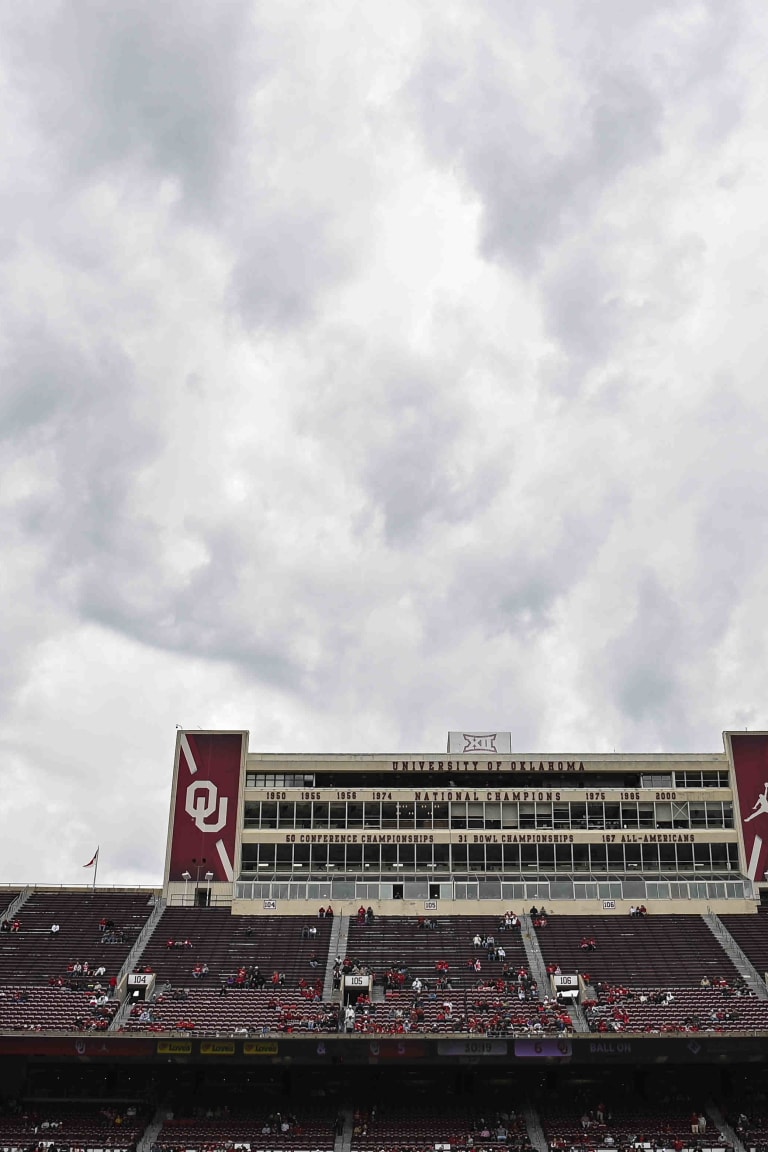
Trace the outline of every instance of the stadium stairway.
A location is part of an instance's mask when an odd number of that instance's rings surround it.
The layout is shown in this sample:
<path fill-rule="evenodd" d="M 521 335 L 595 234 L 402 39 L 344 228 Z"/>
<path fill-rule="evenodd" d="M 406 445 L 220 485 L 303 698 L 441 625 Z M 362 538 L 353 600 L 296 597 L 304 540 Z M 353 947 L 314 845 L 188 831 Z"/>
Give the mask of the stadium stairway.
<path fill-rule="evenodd" d="M 535 1152 L 549 1152 L 549 1145 L 542 1126 L 538 1113 L 531 1105 L 522 1110 L 530 1143 Z"/>
<path fill-rule="evenodd" d="M 28 886 L 16 894 L 8 904 L 2 915 L 2 919 L 12 919 L 27 900 L 32 895 L 34 890 L 32 886 Z"/>
<path fill-rule="evenodd" d="M 758 999 L 763 1000 L 768 1000 L 768 988 L 753 965 L 734 938 L 717 915 L 709 911 L 703 918 L 723 949 L 727 954 L 742 978 Z"/>
<path fill-rule="evenodd" d="M 164 911 L 166 904 L 164 899 L 158 898 L 151 914 L 141 931 L 130 952 L 122 966 L 118 975 L 118 988 L 122 979 L 126 977 L 134 971 L 153 932 Z"/>
<path fill-rule="evenodd" d="M 531 972 L 538 985 L 540 999 L 549 996 L 552 991 L 552 983 L 539 945 L 538 938 L 533 928 L 531 918 L 528 914 L 524 914 L 520 917 L 522 939 Z M 567 1006 L 576 1032 L 588 1033 L 590 1029 L 589 1024 L 581 1006 L 575 1001 Z"/>
<path fill-rule="evenodd" d="M 136 1145 L 136 1152 L 150 1152 L 162 1127 L 165 1115 L 165 1109 L 159 1107 L 155 1112 L 150 1122 Z"/>
<path fill-rule="evenodd" d="M 333 998 L 333 975 L 334 961 L 336 954 L 345 957 L 349 931 L 349 916 L 337 915 L 334 919 L 334 924 L 329 942 L 323 992 L 323 1001 L 330 1002 Z"/>
<path fill-rule="evenodd" d="M 145 947 L 148 942 L 164 911 L 166 903 L 162 898 L 158 898 L 151 914 L 144 926 L 121 968 L 117 978 L 117 988 L 120 989 L 122 981 L 129 975 L 136 970 L 136 966 L 140 960 Z M 119 1009 L 111 1021 L 107 1030 L 115 1032 L 120 1031 L 130 1012 L 131 1004 L 127 994 Z"/>
<path fill-rule="evenodd" d="M 521 937 L 528 961 L 529 969 L 538 986 L 540 996 L 549 995 L 550 983 L 542 953 L 529 915 L 523 913 L 520 917 L 521 925 Z"/>
<path fill-rule="evenodd" d="M 353 1112 L 350 1110 L 344 1110 L 340 1113 L 343 1119 L 343 1124 L 341 1134 L 337 1134 L 334 1146 L 334 1152 L 350 1152 L 353 1132 Z"/>
<path fill-rule="evenodd" d="M 710 1102 L 706 1108 L 706 1112 L 715 1127 L 715 1130 L 720 1132 L 733 1147 L 734 1152 L 747 1152 L 744 1145 L 733 1128 L 727 1121 L 719 1108 Z"/>

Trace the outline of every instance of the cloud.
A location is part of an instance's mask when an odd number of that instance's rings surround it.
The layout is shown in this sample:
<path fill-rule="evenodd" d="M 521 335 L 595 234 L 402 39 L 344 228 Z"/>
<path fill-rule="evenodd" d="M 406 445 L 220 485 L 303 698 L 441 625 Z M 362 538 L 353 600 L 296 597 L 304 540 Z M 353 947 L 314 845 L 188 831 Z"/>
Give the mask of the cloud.
<path fill-rule="evenodd" d="M 10 9 L 6 11 L 5 32 L 13 44 L 7 56 L 12 61 L 14 77 L 31 102 L 38 127 L 58 153 L 62 167 L 81 182 L 116 175 L 125 178 L 137 169 L 177 181 L 185 200 L 199 207 L 212 206 L 236 135 L 245 55 L 252 27 L 250 5 L 237 0 L 192 8 L 176 0 L 160 8 L 152 3 L 110 4 L 95 0 L 75 4 L 68 1 L 41 5 L 33 12 Z"/>
<path fill-rule="evenodd" d="M 175 724 L 250 727 L 253 747 L 275 751 L 441 749 L 446 730 L 464 724 L 512 728 L 515 747 L 585 751 L 718 749 L 722 726 L 764 723 L 765 663 L 765 270 L 756 258 L 765 230 L 765 17 L 745 4 L 559 3 L 545 11 L 519 3 L 352 5 L 313 9 L 292 0 L 271 9 L 229 0 L 218 5 L 55 3 L 5 9 L 0 47 L 0 304 L 0 538 L 0 707 L 3 755 L 13 779 L 13 819 L 0 864 L 14 879 L 30 839 L 46 840 L 35 880 L 71 879 L 101 841 L 104 880 L 160 876 Z"/>

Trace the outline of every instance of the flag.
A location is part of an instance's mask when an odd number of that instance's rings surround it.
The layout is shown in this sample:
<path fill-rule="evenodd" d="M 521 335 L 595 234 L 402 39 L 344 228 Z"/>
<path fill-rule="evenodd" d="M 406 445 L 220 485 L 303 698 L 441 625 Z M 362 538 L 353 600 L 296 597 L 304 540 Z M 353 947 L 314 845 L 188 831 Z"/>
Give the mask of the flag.
<path fill-rule="evenodd" d="M 99 848 L 97 848 L 96 852 L 91 860 L 85 865 L 82 867 L 88 868 L 97 864 L 99 852 Z"/>

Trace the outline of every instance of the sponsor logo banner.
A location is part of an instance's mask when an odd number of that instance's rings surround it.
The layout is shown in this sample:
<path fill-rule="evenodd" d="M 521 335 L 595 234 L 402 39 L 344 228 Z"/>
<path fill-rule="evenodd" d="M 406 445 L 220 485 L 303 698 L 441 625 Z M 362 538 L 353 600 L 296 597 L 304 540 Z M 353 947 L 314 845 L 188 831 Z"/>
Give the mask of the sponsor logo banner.
<path fill-rule="evenodd" d="M 179 732 L 178 767 L 170 851 L 169 877 L 170 881 L 181 881 L 186 871 L 197 885 L 206 884 L 205 874 L 212 873 L 211 882 L 233 881 L 234 875 L 234 862 L 237 831 L 237 819 L 244 733 L 227 733 Z"/>
<path fill-rule="evenodd" d="M 200 1047 L 200 1051 L 201 1055 L 214 1055 L 218 1056 L 229 1055 L 234 1055 L 235 1050 L 235 1046 L 234 1042 L 218 1041 L 202 1041 Z"/>
<path fill-rule="evenodd" d="M 162 1040 L 157 1042 L 157 1054 L 191 1054 L 192 1050 L 192 1042 L 188 1040 Z"/>
<path fill-rule="evenodd" d="M 762 881 L 768 868 L 768 733 L 744 734 L 732 733 L 730 738 L 739 812 L 744 841 L 745 855 L 745 870 L 750 879 L 757 882 Z"/>
<path fill-rule="evenodd" d="M 278 1043 L 275 1041 L 246 1041 L 243 1046 L 243 1051 L 245 1055 L 278 1055 Z"/>

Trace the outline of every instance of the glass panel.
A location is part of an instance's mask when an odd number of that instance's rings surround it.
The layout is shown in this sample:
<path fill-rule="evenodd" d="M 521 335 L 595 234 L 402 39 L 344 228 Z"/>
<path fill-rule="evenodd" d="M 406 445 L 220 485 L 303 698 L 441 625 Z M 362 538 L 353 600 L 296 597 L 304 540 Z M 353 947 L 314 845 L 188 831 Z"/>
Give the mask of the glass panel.
<path fill-rule="evenodd" d="M 536 807 L 535 803 L 520 803 L 519 808 L 519 824 L 520 828 L 526 828 L 530 829 L 535 828 L 536 820 L 536 816 L 535 811 Z"/>
<path fill-rule="evenodd" d="M 364 818 L 364 827 L 369 828 L 381 828 L 381 803 L 366 801 L 365 805 Z"/>
<path fill-rule="evenodd" d="M 468 828 L 482 828 L 484 819 L 484 804 L 475 802 L 469 802 L 467 807 L 468 809 Z"/>
<path fill-rule="evenodd" d="M 553 803 L 539 802 L 536 805 L 536 825 L 538 828 L 551 829 L 553 826 Z"/>
<path fill-rule="evenodd" d="M 292 802 L 281 802 L 278 806 L 278 813 L 279 827 L 284 828 L 291 828 L 295 827 L 295 804 Z"/>
<path fill-rule="evenodd" d="M 296 803 L 296 827 L 301 828 L 311 828 L 311 812 L 312 806 L 308 803 Z"/>
<path fill-rule="evenodd" d="M 331 828 L 344 829 L 346 821 L 346 805 L 343 803 L 330 803 L 330 824 Z"/>
<path fill-rule="evenodd" d="M 264 802 L 261 806 L 261 828 L 277 828 L 277 804 Z"/>
<path fill-rule="evenodd" d="M 415 805 L 415 814 L 416 826 L 418 829 L 427 830 L 432 827 L 432 807 L 430 803 L 422 802 Z"/>
<path fill-rule="evenodd" d="M 486 803 L 485 808 L 485 827 L 498 830 L 501 826 L 501 803 Z"/>
<path fill-rule="evenodd" d="M 507 828 L 517 828 L 519 818 L 518 807 L 518 803 L 505 803 L 502 804 L 502 827 Z"/>
<path fill-rule="evenodd" d="M 466 828 L 467 815 L 465 803 L 451 803 L 450 807 L 451 817 L 451 827 L 459 829 Z"/>
<path fill-rule="evenodd" d="M 397 827 L 397 804 L 392 802 L 387 802 L 382 805 L 382 827 L 386 829 L 392 829 Z"/>
<path fill-rule="evenodd" d="M 414 827 L 415 809 L 413 802 L 399 802 L 398 807 L 399 827 L 408 829 Z"/>
<path fill-rule="evenodd" d="M 448 803 L 442 802 L 438 802 L 433 805 L 433 824 L 434 828 L 448 828 L 449 824 L 449 807 Z"/>

